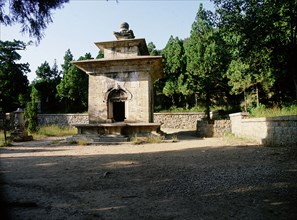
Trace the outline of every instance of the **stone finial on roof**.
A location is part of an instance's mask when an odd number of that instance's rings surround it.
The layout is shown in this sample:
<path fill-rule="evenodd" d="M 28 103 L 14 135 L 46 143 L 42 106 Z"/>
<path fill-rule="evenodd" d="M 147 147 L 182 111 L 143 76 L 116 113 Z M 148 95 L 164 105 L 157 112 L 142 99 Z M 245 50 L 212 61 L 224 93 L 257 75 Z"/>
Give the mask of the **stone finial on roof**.
<path fill-rule="evenodd" d="M 117 40 L 132 39 L 136 38 L 135 37 L 134 34 L 132 30 L 129 30 L 129 24 L 127 22 L 123 22 L 120 26 L 120 31 L 118 32 L 114 32 L 114 34 Z"/>

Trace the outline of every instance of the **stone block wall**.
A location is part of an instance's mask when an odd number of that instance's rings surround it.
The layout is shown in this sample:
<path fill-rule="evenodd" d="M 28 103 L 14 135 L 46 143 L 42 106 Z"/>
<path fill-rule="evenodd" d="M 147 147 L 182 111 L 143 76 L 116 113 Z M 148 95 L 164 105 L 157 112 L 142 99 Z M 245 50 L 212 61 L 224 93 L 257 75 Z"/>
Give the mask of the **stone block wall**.
<path fill-rule="evenodd" d="M 154 113 L 154 122 L 162 124 L 161 128 L 165 128 L 186 129 L 190 129 L 195 130 L 196 126 L 197 120 L 201 120 L 205 115 L 204 113 L 197 112 L 199 113 Z M 89 122 L 88 114 L 38 114 L 38 125 L 45 125 L 56 124 L 62 126 L 69 126 L 72 124 L 88 124 Z"/>
<path fill-rule="evenodd" d="M 297 115 L 289 116 L 285 116 L 266 118 L 246 118 L 246 114 L 241 113 L 229 114 L 231 120 L 232 126 L 232 133 L 238 136 L 241 136 L 253 139 L 259 143 L 264 145 L 271 146 L 277 146 L 286 145 L 297 144 Z"/>
<path fill-rule="evenodd" d="M 229 120 L 215 120 L 213 126 L 213 135 L 214 137 L 218 137 L 222 136 L 227 133 L 231 133 L 231 121 Z"/>
<path fill-rule="evenodd" d="M 88 114 L 39 114 L 37 118 L 39 127 L 40 126 L 49 125 L 57 125 L 63 127 L 71 126 L 73 124 L 87 124 L 89 123 L 89 119 Z"/>
<path fill-rule="evenodd" d="M 197 130 L 197 136 L 200 137 L 220 137 L 224 135 L 226 133 L 230 133 L 231 131 L 231 121 L 229 120 L 214 120 L 213 123 L 208 123 L 207 121 L 203 120 L 198 120 L 197 123 L 196 132 Z"/>
<path fill-rule="evenodd" d="M 154 113 L 154 122 L 162 124 L 160 129 L 164 128 L 183 129 L 195 130 L 197 121 L 200 120 L 205 117 L 205 114 L 200 112 L 196 112 L 198 113 Z"/>

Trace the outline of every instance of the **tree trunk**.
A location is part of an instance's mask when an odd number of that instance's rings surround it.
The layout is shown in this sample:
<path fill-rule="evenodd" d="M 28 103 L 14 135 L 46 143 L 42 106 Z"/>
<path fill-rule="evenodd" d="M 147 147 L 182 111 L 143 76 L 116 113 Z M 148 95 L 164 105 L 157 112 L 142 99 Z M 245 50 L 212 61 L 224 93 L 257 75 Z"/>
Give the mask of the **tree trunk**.
<path fill-rule="evenodd" d="M 245 89 L 243 95 L 244 93 L 244 109 L 246 113 L 247 111 L 247 102 Z"/>
<path fill-rule="evenodd" d="M 207 120 L 210 121 L 210 96 L 209 91 L 207 88 L 206 91 L 207 89 L 206 94 L 206 110 Z"/>
<path fill-rule="evenodd" d="M 259 106 L 259 94 L 258 87 L 256 87 L 256 102 L 258 108 Z"/>
<path fill-rule="evenodd" d="M 297 101 L 297 79 L 294 79 L 295 91 L 295 98 Z"/>
<path fill-rule="evenodd" d="M 2 119 L 3 123 L 3 127 L 4 139 L 5 144 L 7 144 L 7 135 L 6 120 L 6 116 L 5 112 L 1 113 L 3 114 L 3 118 Z"/>

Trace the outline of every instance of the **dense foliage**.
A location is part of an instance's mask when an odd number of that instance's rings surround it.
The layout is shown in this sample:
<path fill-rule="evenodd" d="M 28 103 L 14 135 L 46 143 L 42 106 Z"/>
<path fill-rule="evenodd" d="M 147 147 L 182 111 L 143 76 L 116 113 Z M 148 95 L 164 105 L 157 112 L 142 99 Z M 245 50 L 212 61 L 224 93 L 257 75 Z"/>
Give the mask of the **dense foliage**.
<path fill-rule="evenodd" d="M 24 107 L 27 97 L 29 87 L 29 82 L 26 75 L 29 71 L 29 63 L 18 63 L 21 57 L 18 51 L 25 50 L 26 44 L 20 41 L 13 40 L 12 42 L 8 41 L 0 41 L 0 112 L 8 112 L 15 111 L 19 107 Z"/>
<path fill-rule="evenodd" d="M 164 60 L 164 70 L 166 77 L 163 81 L 163 94 L 167 96 L 168 100 L 172 99 L 170 106 L 175 106 L 177 102 L 173 97 L 179 93 L 186 97 L 192 97 L 178 107 L 188 108 L 193 104 L 190 100 L 195 99 L 196 105 L 204 106 L 208 114 L 210 108 L 220 107 L 228 110 L 240 107 L 246 110 L 252 109 L 261 104 L 268 106 L 283 106 L 297 102 L 297 68 L 296 64 L 297 58 L 297 1 L 253 0 L 214 0 L 217 10 L 213 12 L 205 10 L 200 4 L 189 38 L 182 40 L 171 37 L 162 53 Z M 176 69 L 178 62 L 186 64 L 186 69 L 177 74 Z M 177 43 L 172 42 L 183 41 L 183 53 Z M 156 86 L 156 90 L 160 91 L 159 82 Z M 167 108 L 168 104 L 165 100 L 166 105 L 158 108 Z"/>
<path fill-rule="evenodd" d="M 67 50 L 64 59 L 64 63 L 62 66 L 62 71 L 63 77 L 59 85 L 57 85 L 57 94 L 60 98 L 64 105 L 64 112 L 82 112 L 87 111 L 88 101 L 88 75 L 70 63 L 73 59 L 73 56 L 70 50 Z M 93 59 L 90 53 L 88 53 L 84 56 L 80 56 L 79 60 Z"/>
<path fill-rule="evenodd" d="M 0 0 L 0 23 L 6 25 L 12 25 L 16 23 L 21 24 L 21 32 L 30 34 L 28 35 L 35 38 L 39 41 L 43 36 L 43 32 L 46 28 L 48 24 L 52 22 L 52 10 L 60 8 L 66 3 L 70 0 L 8 0 Z"/>
<path fill-rule="evenodd" d="M 219 29 L 225 36 L 225 41 L 230 45 L 231 61 L 226 74 L 229 80 L 229 84 L 232 88 L 231 92 L 237 94 L 245 94 L 246 100 L 248 95 L 253 96 L 258 105 L 260 101 L 265 104 L 281 104 L 288 102 L 296 101 L 297 95 L 297 75 L 296 71 L 297 49 L 296 43 L 297 23 L 297 0 L 288 1 L 272 0 L 213 0 L 218 8 L 217 12 L 220 17 L 220 21 L 218 24 Z"/>

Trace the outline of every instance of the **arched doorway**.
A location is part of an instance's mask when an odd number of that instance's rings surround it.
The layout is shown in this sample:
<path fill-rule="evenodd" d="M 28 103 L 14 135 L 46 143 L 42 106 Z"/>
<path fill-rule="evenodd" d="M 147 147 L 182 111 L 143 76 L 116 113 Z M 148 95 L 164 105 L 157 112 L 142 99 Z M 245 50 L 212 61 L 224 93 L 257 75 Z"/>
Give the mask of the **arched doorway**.
<path fill-rule="evenodd" d="M 125 120 L 125 101 L 128 99 L 127 94 L 124 90 L 120 89 L 115 89 L 111 91 L 108 96 L 108 112 L 109 118 L 113 119 L 116 122 L 120 122 Z"/>

